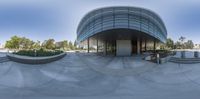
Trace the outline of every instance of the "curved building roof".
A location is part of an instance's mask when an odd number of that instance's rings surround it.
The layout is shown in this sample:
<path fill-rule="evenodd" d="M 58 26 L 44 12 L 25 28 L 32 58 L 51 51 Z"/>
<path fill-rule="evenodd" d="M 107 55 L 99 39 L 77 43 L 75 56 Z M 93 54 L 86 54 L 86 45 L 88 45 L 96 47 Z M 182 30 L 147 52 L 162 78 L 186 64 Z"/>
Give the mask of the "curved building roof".
<path fill-rule="evenodd" d="M 162 42 L 165 42 L 167 37 L 167 31 L 163 21 L 162 20 L 157 14 L 152 11 L 143 8 L 133 7 L 119 6 L 121 7 L 110 7 L 100 8 L 92 11 L 88 13 L 83 17 L 78 26 L 77 33 L 77 41 L 82 41 L 88 38 L 89 37 L 107 30 L 118 29 L 122 28 L 123 29 L 130 29 L 140 31 L 155 38 L 156 38 Z"/>

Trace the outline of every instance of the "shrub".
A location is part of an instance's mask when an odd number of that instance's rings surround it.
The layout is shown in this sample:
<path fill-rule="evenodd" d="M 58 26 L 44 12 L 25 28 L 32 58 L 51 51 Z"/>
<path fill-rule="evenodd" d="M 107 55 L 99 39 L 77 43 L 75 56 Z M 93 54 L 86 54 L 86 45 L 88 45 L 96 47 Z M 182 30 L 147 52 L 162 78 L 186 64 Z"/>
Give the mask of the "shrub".
<path fill-rule="evenodd" d="M 36 50 L 36 54 L 35 55 L 35 50 L 21 50 L 17 52 L 12 53 L 14 54 L 26 56 L 37 57 L 48 56 L 52 56 L 57 55 L 63 53 L 63 51 L 59 50 L 45 50 L 41 48 L 42 49 Z"/>

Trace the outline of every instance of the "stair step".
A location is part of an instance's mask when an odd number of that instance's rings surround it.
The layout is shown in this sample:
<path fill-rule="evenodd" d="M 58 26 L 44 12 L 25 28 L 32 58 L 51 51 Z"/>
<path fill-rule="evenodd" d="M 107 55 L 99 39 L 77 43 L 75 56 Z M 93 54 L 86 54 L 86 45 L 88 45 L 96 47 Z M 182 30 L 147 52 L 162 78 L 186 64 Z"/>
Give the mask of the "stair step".
<path fill-rule="evenodd" d="M 7 62 L 11 60 L 7 57 L 0 57 L 0 63 Z"/>
<path fill-rule="evenodd" d="M 200 58 L 181 58 L 171 57 L 169 60 L 170 62 L 179 63 L 187 64 L 200 63 Z"/>

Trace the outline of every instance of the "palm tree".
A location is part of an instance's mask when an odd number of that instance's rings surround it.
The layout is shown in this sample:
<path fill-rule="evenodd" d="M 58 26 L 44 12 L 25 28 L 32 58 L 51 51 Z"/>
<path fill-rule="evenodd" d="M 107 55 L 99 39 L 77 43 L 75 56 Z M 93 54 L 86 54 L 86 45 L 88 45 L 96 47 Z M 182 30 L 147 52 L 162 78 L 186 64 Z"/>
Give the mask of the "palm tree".
<path fill-rule="evenodd" d="M 182 36 L 179 38 L 179 39 L 181 43 L 182 47 L 183 50 L 184 48 L 184 42 L 186 38 Z"/>

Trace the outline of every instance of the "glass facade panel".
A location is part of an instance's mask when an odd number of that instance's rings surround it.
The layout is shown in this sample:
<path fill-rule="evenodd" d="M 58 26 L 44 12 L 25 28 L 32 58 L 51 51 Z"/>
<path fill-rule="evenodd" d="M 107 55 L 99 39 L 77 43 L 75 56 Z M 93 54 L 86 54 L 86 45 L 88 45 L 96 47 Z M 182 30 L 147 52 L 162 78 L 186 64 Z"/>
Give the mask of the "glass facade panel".
<path fill-rule="evenodd" d="M 149 33 L 152 34 L 154 33 L 154 24 L 151 22 L 149 22 Z"/>
<path fill-rule="evenodd" d="M 128 14 L 116 14 L 115 17 L 115 27 L 128 27 Z"/>
<path fill-rule="evenodd" d="M 144 32 L 148 32 L 148 20 L 144 18 L 142 18 L 141 21 L 141 30 Z"/>
<path fill-rule="evenodd" d="M 138 16 L 134 16 L 130 15 L 129 18 L 129 26 L 130 28 L 140 30 L 140 17 Z"/>
<path fill-rule="evenodd" d="M 86 15 L 81 21 L 78 27 L 77 32 L 77 40 L 80 41 L 85 39 L 90 36 L 95 35 L 95 34 L 104 30 L 107 30 L 117 28 L 128 28 L 133 29 L 144 32 L 154 37 L 159 39 L 160 41 L 165 42 L 167 36 L 167 32 L 163 22 L 162 21 L 157 14 L 148 10 L 142 8 L 130 7 L 107 7 L 109 8 L 104 8 L 95 10 Z"/>

